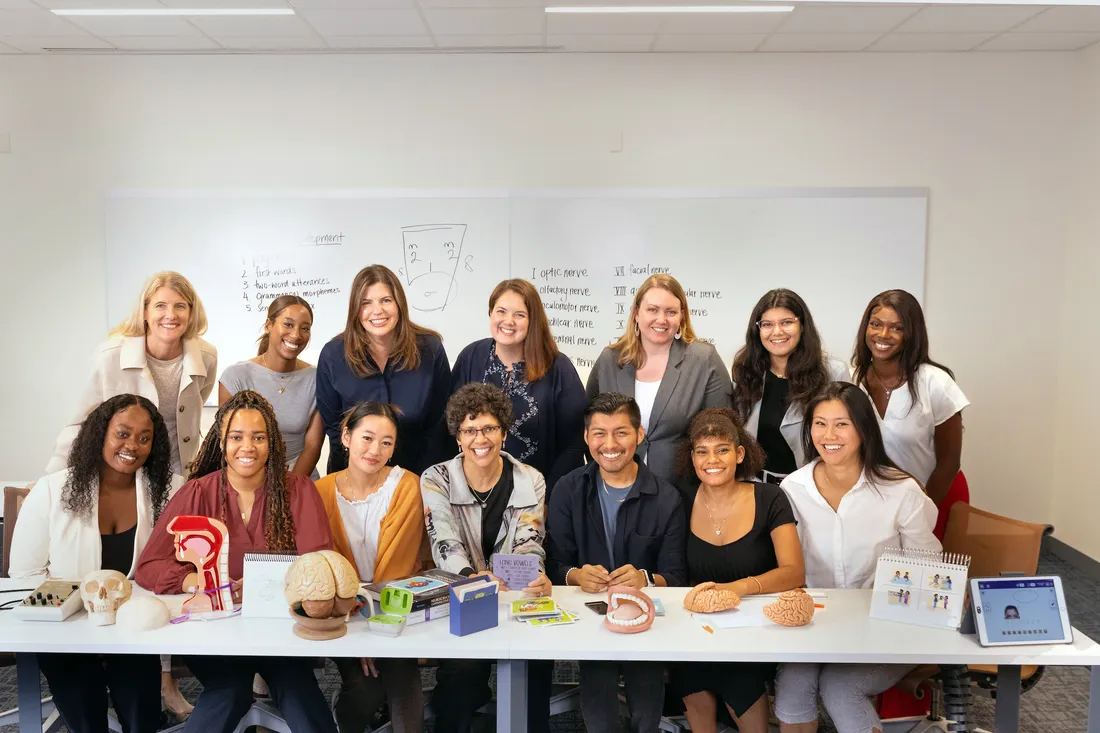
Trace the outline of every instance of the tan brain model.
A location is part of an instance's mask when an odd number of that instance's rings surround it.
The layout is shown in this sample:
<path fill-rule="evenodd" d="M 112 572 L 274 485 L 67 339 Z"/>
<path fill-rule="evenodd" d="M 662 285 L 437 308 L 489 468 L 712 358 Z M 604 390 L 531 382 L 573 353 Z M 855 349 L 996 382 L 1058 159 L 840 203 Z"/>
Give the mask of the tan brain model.
<path fill-rule="evenodd" d="M 285 581 L 284 594 L 293 611 L 300 607 L 306 615 L 312 618 L 325 618 L 343 616 L 354 606 L 359 585 L 356 570 L 342 555 L 329 549 L 302 555 L 288 568 Z"/>
<path fill-rule="evenodd" d="M 727 610 L 735 608 L 740 604 L 740 598 L 734 591 L 717 588 L 714 582 L 706 582 L 696 586 L 689 591 L 684 600 L 684 608 L 692 612 L 709 613 Z"/>
<path fill-rule="evenodd" d="M 797 589 L 780 594 L 776 601 L 763 609 L 765 616 L 777 624 L 790 627 L 803 626 L 810 622 L 814 614 L 814 603 L 812 597 L 802 589 Z"/>

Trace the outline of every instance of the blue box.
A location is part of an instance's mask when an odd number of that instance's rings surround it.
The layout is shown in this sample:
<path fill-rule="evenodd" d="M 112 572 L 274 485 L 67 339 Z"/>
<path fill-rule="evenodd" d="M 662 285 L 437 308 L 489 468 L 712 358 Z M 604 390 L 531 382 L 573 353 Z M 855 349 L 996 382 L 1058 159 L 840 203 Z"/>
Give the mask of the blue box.
<path fill-rule="evenodd" d="M 499 612 L 497 588 L 492 586 L 483 593 L 474 593 L 463 602 L 459 601 L 457 591 L 467 584 L 484 580 L 483 576 L 452 584 L 450 588 L 450 606 L 449 610 L 450 626 L 450 633 L 460 637 L 498 626 Z"/>

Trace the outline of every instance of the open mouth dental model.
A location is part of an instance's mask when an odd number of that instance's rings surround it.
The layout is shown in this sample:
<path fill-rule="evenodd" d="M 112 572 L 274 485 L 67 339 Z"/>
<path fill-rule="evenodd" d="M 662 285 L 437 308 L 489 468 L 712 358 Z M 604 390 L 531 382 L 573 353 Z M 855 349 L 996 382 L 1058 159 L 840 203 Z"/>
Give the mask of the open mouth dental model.
<path fill-rule="evenodd" d="M 617 585 L 609 587 L 608 594 L 608 611 L 605 617 L 605 626 L 612 631 L 618 633 L 637 633 L 649 629 L 653 622 L 654 616 L 654 606 L 652 600 L 639 590 L 623 585 Z"/>

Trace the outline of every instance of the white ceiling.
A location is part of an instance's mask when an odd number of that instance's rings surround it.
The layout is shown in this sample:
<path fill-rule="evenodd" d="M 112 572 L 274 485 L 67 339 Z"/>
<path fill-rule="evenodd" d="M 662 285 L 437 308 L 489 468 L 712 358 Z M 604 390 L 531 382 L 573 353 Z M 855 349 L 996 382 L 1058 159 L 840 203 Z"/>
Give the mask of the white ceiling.
<path fill-rule="evenodd" d="M 245 53 L 318 52 L 322 53 L 483 51 L 518 52 L 901 52 L 1076 50 L 1100 40 L 1100 7 L 995 5 L 799 4 L 792 13 L 731 14 L 547 15 L 543 9 L 549 0 L 0 0 L 0 54 L 83 53 Z M 55 16 L 49 9 L 100 8 L 294 8 L 293 16 L 108 16 Z M 630 4 L 699 4 L 700 0 L 630 0 Z M 571 5 L 613 4 L 614 0 L 568 0 Z"/>

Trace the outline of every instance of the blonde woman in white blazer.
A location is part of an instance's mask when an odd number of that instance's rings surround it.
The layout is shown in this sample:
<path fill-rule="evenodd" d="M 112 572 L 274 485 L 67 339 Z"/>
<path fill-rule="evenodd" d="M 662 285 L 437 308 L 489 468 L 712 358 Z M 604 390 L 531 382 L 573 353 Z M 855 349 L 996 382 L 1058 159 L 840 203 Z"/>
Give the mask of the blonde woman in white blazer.
<path fill-rule="evenodd" d="M 36 482 L 19 511 L 12 542 L 9 574 L 13 577 L 49 576 L 79 582 L 86 574 L 100 570 L 115 570 L 131 577 L 159 514 L 184 479 L 171 471 L 167 429 L 155 405 L 143 396 L 118 394 L 96 407 L 78 429 L 67 467 Z M 92 655 L 39 653 L 39 664 L 50 686 L 56 706 L 69 731 L 80 733 L 102 730 L 106 718 L 108 693 L 124 729 L 137 733 L 157 731 L 160 720 L 160 660 L 154 655 Z"/>
<path fill-rule="evenodd" d="M 64 468 L 69 449 L 82 421 L 91 410 L 109 397 L 126 393 L 143 395 L 157 405 L 168 429 L 174 474 L 183 474 L 201 445 L 200 426 L 202 407 L 216 386 L 217 351 L 214 347 L 199 337 L 207 331 L 207 318 L 202 304 L 189 281 L 177 272 L 161 272 L 149 279 L 130 316 L 112 331 L 108 340 L 97 348 L 93 373 L 72 422 L 62 430 L 46 471 L 52 473 Z"/>
<path fill-rule="evenodd" d="M 805 404 L 832 381 L 851 381 L 848 368 L 842 361 L 828 358 L 822 350 L 821 340 L 808 307 L 798 293 L 782 288 L 769 291 L 758 301 L 751 314 L 746 331 L 745 344 L 735 357 L 732 369 L 734 407 L 744 421 L 746 429 L 764 449 L 767 462 L 758 478 L 764 482 L 778 484 L 782 478 L 808 463 L 801 440 Z"/>

